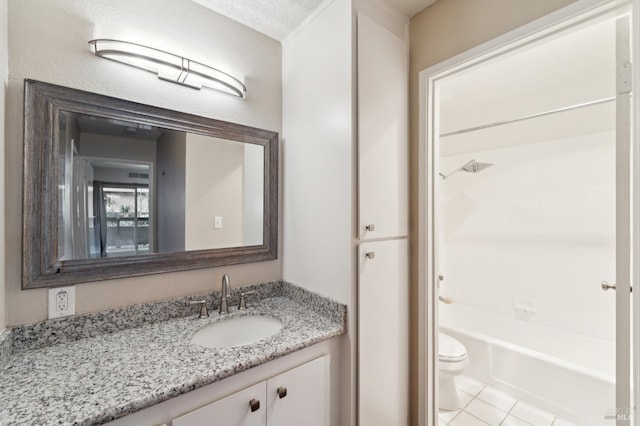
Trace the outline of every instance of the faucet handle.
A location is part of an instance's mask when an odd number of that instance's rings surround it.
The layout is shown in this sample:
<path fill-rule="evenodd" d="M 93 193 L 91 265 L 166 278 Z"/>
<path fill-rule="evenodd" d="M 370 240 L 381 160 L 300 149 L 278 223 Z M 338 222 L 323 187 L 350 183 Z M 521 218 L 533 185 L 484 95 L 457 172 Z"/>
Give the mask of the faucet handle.
<path fill-rule="evenodd" d="M 204 319 L 209 317 L 208 309 L 206 305 L 206 301 L 204 300 L 199 300 L 197 301 L 191 301 L 190 300 L 189 305 L 200 305 L 200 309 L 198 317 L 198 319 Z"/>
<path fill-rule="evenodd" d="M 249 294 L 253 294 L 256 292 L 253 290 L 250 291 L 242 292 L 240 294 L 238 306 L 238 310 L 244 310 L 247 308 L 246 303 L 246 298 L 245 296 Z"/>

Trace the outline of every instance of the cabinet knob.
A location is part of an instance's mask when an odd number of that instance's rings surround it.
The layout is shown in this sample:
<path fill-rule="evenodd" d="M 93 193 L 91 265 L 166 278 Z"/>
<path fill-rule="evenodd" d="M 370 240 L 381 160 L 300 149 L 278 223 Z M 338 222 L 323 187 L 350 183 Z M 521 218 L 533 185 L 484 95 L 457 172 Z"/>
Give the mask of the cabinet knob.
<path fill-rule="evenodd" d="M 365 229 L 370 232 L 374 232 L 375 230 L 375 224 L 369 224 L 365 226 Z"/>
<path fill-rule="evenodd" d="M 252 399 L 249 403 L 249 405 L 252 413 L 260 409 L 260 401 L 255 399 Z"/>
<path fill-rule="evenodd" d="M 277 393 L 280 399 L 285 398 L 287 395 L 287 388 L 285 387 L 278 387 L 277 389 Z"/>
<path fill-rule="evenodd" d="M 365 256 L 367 259 L 371 259 L 371 260 L 375 259 L 375 252 L 367 252 L 366 251 Z"/>

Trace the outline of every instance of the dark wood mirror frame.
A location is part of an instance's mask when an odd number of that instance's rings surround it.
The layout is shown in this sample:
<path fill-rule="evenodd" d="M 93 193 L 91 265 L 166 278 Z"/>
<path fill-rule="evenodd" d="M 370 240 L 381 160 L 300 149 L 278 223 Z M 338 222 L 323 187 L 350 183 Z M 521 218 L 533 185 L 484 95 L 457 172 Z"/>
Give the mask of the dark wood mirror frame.
<path fill-rule="evenodd" d="M 24 125 L 23 220 L 22 289 L 30 289 L 186 270 L 277 259 L 278 219 L 278 134 L 274 132 L 174 111 L 32 80 L 25 80 Z M 264 182 L 263 245 L 118 257 L 60 261 L 57 251 L 58 243 L 58 166 L 59 157 L 58 124 L 61 110 L 126 121 L 260 145 L 264 147 Z"/>

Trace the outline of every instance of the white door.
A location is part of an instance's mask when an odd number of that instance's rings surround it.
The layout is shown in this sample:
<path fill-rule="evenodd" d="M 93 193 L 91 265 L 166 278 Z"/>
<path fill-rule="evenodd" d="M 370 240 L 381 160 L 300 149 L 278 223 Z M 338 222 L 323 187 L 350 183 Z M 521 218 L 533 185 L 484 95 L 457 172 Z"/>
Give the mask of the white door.
<path fill-rule="evenodd" d="M 267 421 L 267 426 L 295 426 L 299 425 L 312 426 L 330 426 L 329 383 L 329 373 L 330 357 L 326 355 L 322 357 L 281 374 L 268 380 L 266 385 Z"/>
<path fill-rule="evenodd" d="M 376 239 L 408 235 L 408 170 L 407 111 L 408 66 L 406 41 L 365 15 L 359 12 L 357 26 L 358 96 L 358 175 L 359 239 Z"/>
<path fill-rule="evenodd" d="M 616 323 L 615 340 L 615 402 L 614 406 L 600 406 L 597 410 L 604 410 L 606 424 L 625 425 L 640 425 L 640 417 L 638 413 L 638 396 L 632 390 L 640 388 L 640 378 L 638 371 L 639 358 L 637 337 L 639 320 L 638 307 L 640 248 L 640 220 L 639 216 L 640 199 L 638 188 L 640 184 L 640 137 L 633 124 L 638 123 L 640 100 L 632 95 L 632 80 L 639 81 L 637 65 L 640 61 L 638 42 L 640 32 L 637 20 L 631 25 L 630 15 L 616 20 L 616 90 L 615 94 L 616 112 L 616 203 L 609 207 L 616 212 L 616 254 L 615 277 L 594 277 L 593 286 L 599 285 L 599 280 L 609 280 L 611 284 L 603 283 L 604 287 L 610 286 L 615 288 L 615 319 Z M 442 70 L 446 68 L 464 69 L 461 64 L 478 62 L 479 51 L 475 51 L 471 60 L 471 54 L 452 59 L 440 67 L 424 71 L 420 78 L 424 92 L 421 100 L 428 108 L 421 130 L 426 146 L 422 159 L 427 175 L 423 180 L 423 196 L 425 224 L 422 228 L 425 236 L 420 248 L 426 254 L 424 264 L 424 295 L 421 299 L 426 309 L 421 308 L 421 313 L 427 325 L 427 333 L 420 345 L 422 358 L 427 360 L 421 367 L 427 376 L 421 397 L 428 401 L 435 400 L 430 396 L 436 393 L 437 379 L 432 353 L 437 349 L 435 335 L 437 320 L 430 315 L 437 306 L 436 278 L 438 274 L 434 264 L 438 264 L 428 249 L 437 245 L 430 233 L 434 226 L 433 189 L 437 181 L 438 165 L 433 163 L 433 158 L 437 158 L 437 147 L 439 131 L 435 110 L 437 96 L 435 82 L 448 72 Z M 435 402 L 426 406 L 424 415 L 430 425 L 438 423 L 437 406 Z M 631 71 L 631 34 L 632 30 L 634 34 L 633 42 L 635 70 Z M 640 18 L 640 1 L 634 0 L 634 18 Z M 583 23 L 588 19 L 586 15 L 581 18 Z M 515 41 L 515 33 L 508 36 Z M 631 292 L 632 282 L 637 288 Z M 564 29 L 570 24 L 560 24 Z M 632 305 L 632 295 L 637 304 Z M 594 420 L 603 421 L 601 416 Z M 632 324 L 636 327 L 632 334 Z"/>
<path fill-rule="evenodd" d="M 358 414 L 359 424 L 363 426 L 401 426 L 407 424 L 408 406 L 408 365 L 409 361 L 408 346 L 408 320 L 409 316 L 408 283 L 408 239 L 361 243 L 359 247 L 358 336 Z"/>
<path fill-rule="evenodd" d="M 632 231 L 631 225 L 632 211 L 631 202 L 633 198 L 631 178 L 632 167 L 639 167 L 632 164 L 631 121 L 631 85 L 632 81 L 630 39 L 630 16 L 617 19 L 616 26 L 616 222 L 616 392 L 616 406 L 614 411 L 607 413 L 609 419 L 615 415 L 616 426 L 631 425 L 632 410 L 632 370 L 631 307 Z M 639 419 L 635 419 L 633 424 L 640 424 Z M 606 283 L 602 283 L 604 290 L 608 287 Z"/>
<path fill-rule="evenodd" d="M 266 382 L 260 382 L 260 383 L 235 393 L 227 397 L 207 405 L 177 418 L 172 421 L 172 426 L 206 426 L 219 424 L 229 426 L 265 426 L 267 409 L 265 402 Z"/>

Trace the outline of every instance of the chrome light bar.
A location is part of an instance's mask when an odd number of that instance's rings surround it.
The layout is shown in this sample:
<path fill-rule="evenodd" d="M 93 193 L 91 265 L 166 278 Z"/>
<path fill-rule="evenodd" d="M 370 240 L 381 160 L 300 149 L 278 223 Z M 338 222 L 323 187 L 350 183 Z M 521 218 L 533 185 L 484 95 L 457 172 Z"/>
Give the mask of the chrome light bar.
<path fill-rule="evenodd" d="M 246 95 L 246 86 L 238 79 L 224 72 L 201 63 L 183 57 L 178 55 L 135 43 L 109 39 L 94 39 L 89 42 L 95 55 L 101 57 L 154 73 L 161 79 L 200 90 L 203 87 L 224 92 L 244 99 Z"/>

